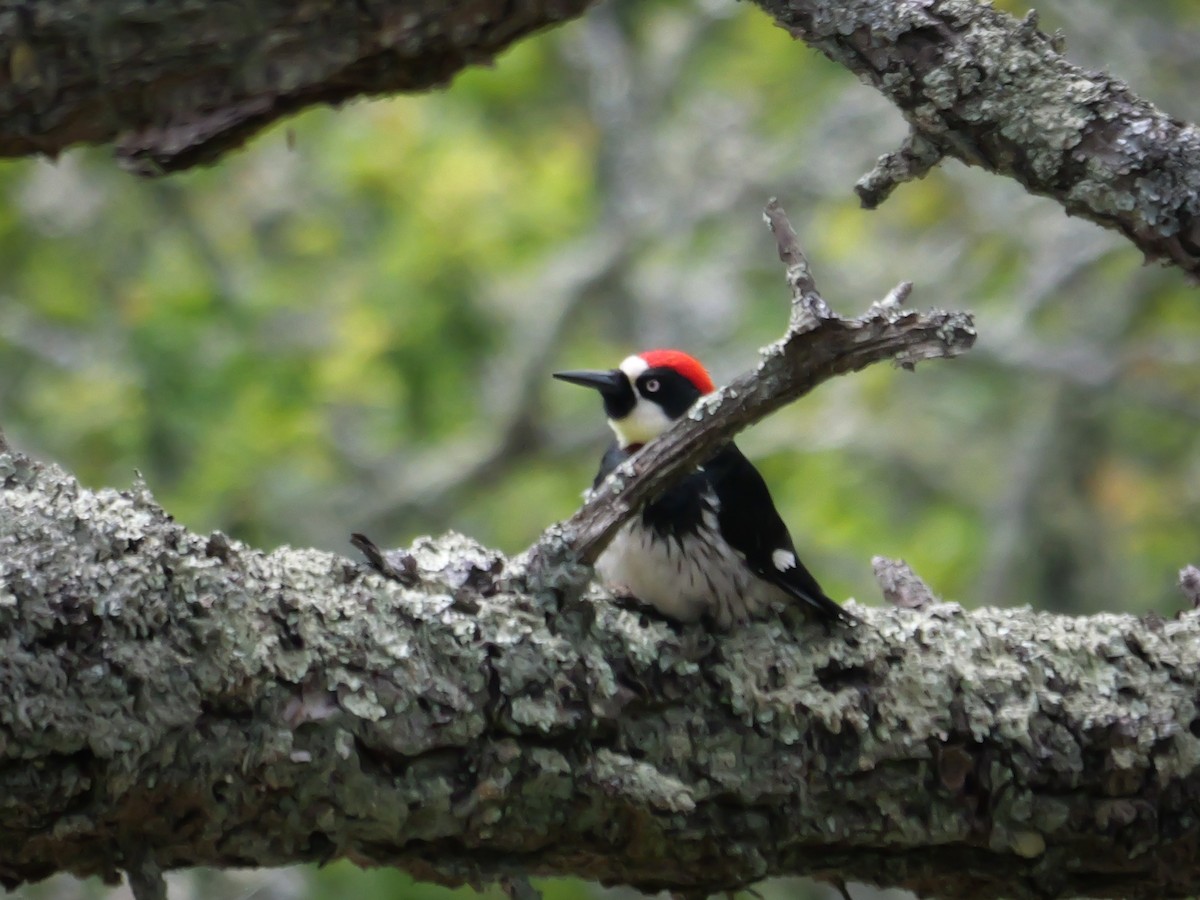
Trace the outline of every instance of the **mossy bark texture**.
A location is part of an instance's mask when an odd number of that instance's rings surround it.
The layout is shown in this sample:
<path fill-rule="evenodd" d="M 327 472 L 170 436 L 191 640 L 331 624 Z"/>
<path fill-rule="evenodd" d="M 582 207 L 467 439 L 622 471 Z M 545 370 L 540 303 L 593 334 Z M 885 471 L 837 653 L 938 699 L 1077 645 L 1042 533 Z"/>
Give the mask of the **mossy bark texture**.
<path fill-rule="evenodd" d="M 1019 21 L 979 0 L 753 0 L 786 29 L 877 88 L 906 115 L 914 134 L 902 150 L 881 160 L 880 167 L 860 184 L 860 194 L 868 207 L 880 202 L 897 182 L 922 175 L 942 155 L 1016 179 L 1031 192 L 1054 198 L 1069 212 L 1122 232 L 1151 259 L 1170 262 L 1193 274 L 1200 274 L 1200 128 L 1174 119 L 1133 94 L 1125 84 L 1103 72 L 1086 71 L 1070 63 L 1060 51 L 1060 42 L 1038 30 L 1034 13 Z"/>
<path fill-rule="evenodd" d="M 591 593 L 575 598 L 529 592 L 520 565 L 455 534 L 413 545 L 400 584 L 330 553 L 282 548 L 267 554 L 214 535 L 191 534 L 159 509 L 145 489 L 90 491 L 59 469 L 6 452 L 0 458 L 0 876 L 7 887 L 59 872 L 139 877 L 182 866 L 263 866 L 346 857 L 365 865 L 397 865 L 423 878 L 455 883 L 520 873 L 563 874 L 698 895 L 786 872 L 903 886 L 940 897 L 1181 897 L 1200 891 L 1200 712 L 1200 623 L 1191 612 L 1172 622 L 1115 614 L 1072 619 L 1020 609 L 967 612 L 950 603 L 915 610 L 856 608 L 862 627 L 830 630 L 772 618 L 724 636 L 651 619 Z"/>

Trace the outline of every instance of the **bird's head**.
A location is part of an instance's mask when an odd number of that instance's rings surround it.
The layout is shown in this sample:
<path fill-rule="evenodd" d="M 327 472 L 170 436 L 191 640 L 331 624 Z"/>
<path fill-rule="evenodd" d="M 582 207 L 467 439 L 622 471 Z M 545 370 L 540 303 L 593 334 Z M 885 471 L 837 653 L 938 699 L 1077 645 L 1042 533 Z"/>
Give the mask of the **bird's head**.
<path fill-rule="evenodd" d="M 714 390 L 712 379 L 702 365 L 688 354 L 675 350 L 652 350 L 627 357 L 616 369 L 555 372 L 554 378 L 597 389 L 602 397 L 609 424 L 622 448 L 639 446 L 658 436 L 687 411 L 698 398 Z"/>

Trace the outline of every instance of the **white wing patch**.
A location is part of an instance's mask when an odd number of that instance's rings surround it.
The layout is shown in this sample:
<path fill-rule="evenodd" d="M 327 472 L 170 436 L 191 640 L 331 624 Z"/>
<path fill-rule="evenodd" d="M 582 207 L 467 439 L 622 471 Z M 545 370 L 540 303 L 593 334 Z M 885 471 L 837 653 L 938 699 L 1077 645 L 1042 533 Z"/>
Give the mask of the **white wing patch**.
<path fill-rule="evenodd" d="M 796 563 L 796 556 L 791 552 L 782 548 L 774 551 L 771 558 L 773 564 L 778 571 L 783 572 L 795 567 Z"/>

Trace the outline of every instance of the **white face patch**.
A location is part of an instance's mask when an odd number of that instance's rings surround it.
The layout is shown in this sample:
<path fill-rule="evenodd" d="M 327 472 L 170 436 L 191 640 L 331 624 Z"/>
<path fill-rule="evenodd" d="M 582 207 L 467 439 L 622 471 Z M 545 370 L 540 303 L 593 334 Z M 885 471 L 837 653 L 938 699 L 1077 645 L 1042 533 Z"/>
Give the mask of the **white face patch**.
<path fill-rule="evenodd" d="M 645 444 L 662 434 L 673 422 L 658 405 L 639 396 L 633 410 L 626 416 L 618 421 L 610 419 L 608 423 L 614 432 L 621 447 L 626 447 L 633 444 Z"/>
<path fill-rule="evenodd" d="M 796 559 L 793 553 L 784 549 L 777 549 L 772 554 L 772 563 L 778 571 L 783 572 L 795 567 L 796 563 Z"/>
<path fill-rule="evenodd" d="M 622 419 L 609 421 L 610 426 L 614 432 L 621 447 L 646 443 L 662 434 L 673 423 L 659 405 L 642 397 L 635 389 L 635 405 L 632 411 Z M 622 361 L 619 368 L 628 379 L 631 386 L 635 385 L 636 379 L 650 367 L 639 355 L 631 355 Z"/>

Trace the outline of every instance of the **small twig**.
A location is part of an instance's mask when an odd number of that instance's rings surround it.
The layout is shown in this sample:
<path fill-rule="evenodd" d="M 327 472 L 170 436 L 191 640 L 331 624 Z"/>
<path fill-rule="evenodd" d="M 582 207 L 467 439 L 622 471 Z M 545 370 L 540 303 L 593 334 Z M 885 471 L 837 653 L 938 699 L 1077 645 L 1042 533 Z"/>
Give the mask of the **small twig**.
<path fill-rule="evenodd" d="M 135 900 L 167 900 L 167 886 L 162 872 L 151 849 L 146 846 L 130 854 L 126 871 L 129 886 Z"/>
<path fill-rule="evenodd" d="M 359 533 L 352 533 L 350 543 L 364 555 L 371 567 L 386 577 L 406 585 L 411 585 L 419 581 L 416 561 L 412 554 L 402 550 L 383 551 L 366 535 Z"/>
<path fill-rule="evenodd" d="M 898 284 L 886 295 L 873 305 L 872 309 L 884 312 L 899 310 L 905 304 L 913 289 L 913 281 L 903 281 Z"/>
<path fill-rule="evenodd" d="M 778 199 L 772 196 L 764 209 L 764 221 L 775 236 L 780 260 L 790 268 L 800 266 L 807 267 L 807 260 L 799 245 L 798 237 Z M 807 283 L 808 287 L 815 291 L 815 285 L 810 278 Z"/>
<path fill-rule="evenodd" d="M 901 609 L 922 609 L 937 602 L 937 598 L 928 586 L 912 569 L 904 560 L 895 560 L 876 555 L 872 560 L 872 566 L 875 577 L 881 589 L 883 597 L 889 604 Z"/>
<path fill-rule="evenodd" d="M 1178 583 L 1181 591 L 1185 597 L 1191 604 L 1193 609 L 1200 609 L 1200 569 L 1193 565 L 1188 565 L 1180 570 Z"/>
<path fill-rule="evenodd" d="M 501 890 L 509 900 L 543 900 L 543 894 L 532 884 L 527 876 L 518 876 L 514 875 L 505 877 L 499 880 L 499 886 Z"/>
<path fill-rule="evenodd" d="M 922 178 L 943 159 L 944 154 L 936 145 L 917 132 L 910 132 L 898 149 L 882 156 L 878 159 L 874 168 L 857 182 L 855 189 L 865 209 L 875 209 L 888 198 L 895 188 L 904 183 Z"/>
<path fill-rule="evenodd" d="M 777 198 L 771 197 L 764 210 L 764 220 L 776 238 L 779 257 L 786 267 L 786 279 L 792 294 L 792 312 L 788 334 L 805 332 L 816 328 L 822 320 L 832 317 L 833 313 L 819 293 L 807 258 L 800 247 L 798 237 Z"/>
<path fill-rule="evenodd" d="M 805 394 L 824 381 L 888 358 L 907 368 L 920 360 L 955 357 L 971 347 L 976 336 L 971 316 L 961 312 L 932 311 L 926 314 L 900 310 L 891 301 L 907 294 L 907 288 L 898 287 L 861 317 L 848 319 L 833 314 L 818 293 L 796 235 L 778 201 L 769 202 L 764 217 L 776 237 L 781 260 L 787 265 L 787 280 L 793 294 L 793 319 L 785 338 L 762 350 L 760 366 L 702 400 L 664 434 L 617 468 L 570 519 L 547 530 L 525 555 L 530 576 L 561 581 L 564 562 L 594 563 L 620 525 L 639 508 L 745 428 Z M 806 320 L 797 327 L 798 307 Z"/>

